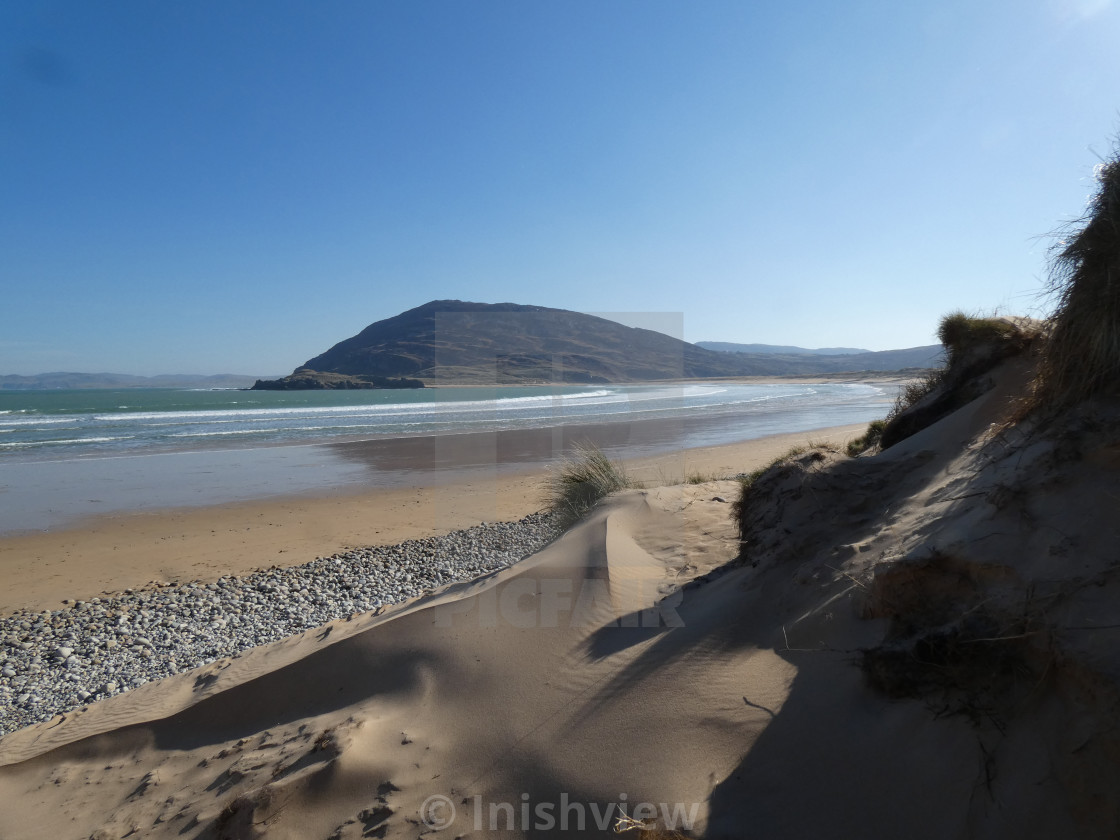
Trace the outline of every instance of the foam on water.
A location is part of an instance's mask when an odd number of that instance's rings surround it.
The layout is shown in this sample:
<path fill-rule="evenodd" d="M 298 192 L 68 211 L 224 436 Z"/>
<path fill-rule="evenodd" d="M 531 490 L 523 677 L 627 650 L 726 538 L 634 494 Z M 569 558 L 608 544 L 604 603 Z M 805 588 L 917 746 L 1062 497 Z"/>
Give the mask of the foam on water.
<path fill-rule="evenodd" d="M 612 457 L 629 457 L 871 420 L 885 415 L 892 400 L 878 387 L 856 384 L 775 384 L 691 383 L 683 385 L 581 386 L 488 389 L 444 388 L 427 392 L 253 392 L 173 391 L 0 393 L 0 497 L 0 532 L 55 527 L 81 516 L 186 505 L 213 504 L 353 485 L 364 487 L 446 480 L 446 470 L 505 468 L 505 464 L 549 462 L 539 443 L 555 457 L 558 438 L 570 442 L 588 428 L 601 435 Z M 425 447 L 401 447 L 396 439 L 467 432 L 546 429 L 567 425 L 582 427 L 558 436 L 548 431 L 516 440 L 537 440 L 532 446 L 506 448 L 498 465 L 489 444 L 461 446 L 452 439 L 436 467 Z M 321 446 L 358 440 L 373 441 L 363 446 Z"/>
<path fill-rule="evenodd" d="M 73 423 L 77 415 L 71 415 L 60 417 L 38 416 L 29 416 L 25 415 L 24 417 L 9 419 L 5 418 L 0 420 L 0 425 L 12 427 L 48 425 L 66 423 Z"/>
<path fill-rule="evenodd" d="M 51 392 L 0 394 L 0 429 L 6 440 L 0 447 L 5 459 L 51 457 L 63 447 L 72 457 L 92 457 L 228 447 L 232 445 L 266 446 L 297 443 L 321 443 L 365 437 L 391 437 L 623 421 L 668 417 L 741 415 L 745 420 L 766 413 L 814 407 L 824 410 L 883 403 L 882 389 L 860 384 L 820 385 L 786 384 L 760 385 L 690 383 L 601 387 L 534 387 L 481 390 L 494 396 L 480 399 L 480 389 L 451 388 L 409 392 L 291 392 L 135 391 L 127 393 Z"/>
<path fill-rule="evenodd" d="M 90 437 L 70 439 L 53 439 L 38 441 L 33 441 L 6 443 L 0 443 L 0 448 L 15 448 L 41 446 L 71 445 L 105 443 L 130 439 L 130 436 L 117 436 L 115 437 Z"/>

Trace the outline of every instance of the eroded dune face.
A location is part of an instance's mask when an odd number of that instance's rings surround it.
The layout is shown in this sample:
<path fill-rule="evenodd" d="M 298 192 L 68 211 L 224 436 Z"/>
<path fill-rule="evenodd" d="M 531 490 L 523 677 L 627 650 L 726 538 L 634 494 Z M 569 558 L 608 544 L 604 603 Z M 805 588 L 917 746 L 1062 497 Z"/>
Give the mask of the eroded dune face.
<path fill-rule="evenodd" d="M 817 751 L 813 773 L 835 758 L 842 743 L 859 759 L 860 773 L 845 775 L 838 761 L 810 796 L 824 814 L 850 816 L 841 836 L 863 825 L 869 836 L 1114 837 L 1120 818 L 1114 801 L 1116 740 L 1107 721 L 1116 717 L 1119 655 L 1109 635 L 1120 619 L 1114 552 L 1120 526 L 1112 512 L 1120 491 L 1116 444 L 1120 413 L 1111 403 L 1088 404 L 1057 421 L 1009 423 L 1032 376 L 1032 361 L 1019 357 L 997 367 L 981 396 L 874 457 L 850 459 L 809 451 L 763 477 L 743 515 L 744 558 L 762 569 L 785 569 L 803 594 L 765 574 L 776 596 L 792 599 L 783 633 L 799 671 L 782 714 L 752 748 L 735 778 L 764 786 L 777 802 L 792 802 L 793 789 L 767 774 L 784 759 L 763 749 L 802 700 L 819 704 L 800 732 L 781 745 L 831 743 L 833 748 Z M 846 650 L 863 673 L 863 688 L 894 702 L 880 710 L 877 724 L 860 730 L 843 686 L 850 673 L 831 674 L 825 649 Z M 733 805 L 749 789 L 728 783 L 710 802 L 714 821 L 723 812 L 757 816 L 757 810 Z M 813 818 L 777 808 L 767 810 L 778 833 L 808 830 Z M 846 578 L 849 604 L 807 592 L 832 592 Z M 875 814 L 863 820 L 837 797 L 861 803 Z M 732 836 L 731 822 L 712 822 L 712 836 Z M 889 779 L 875 775 L 888 767 L 902 778 Z M 811 700 L 800 688 L 816 683 Z M 894 747 L 880 739 L 895 731 Z"/>

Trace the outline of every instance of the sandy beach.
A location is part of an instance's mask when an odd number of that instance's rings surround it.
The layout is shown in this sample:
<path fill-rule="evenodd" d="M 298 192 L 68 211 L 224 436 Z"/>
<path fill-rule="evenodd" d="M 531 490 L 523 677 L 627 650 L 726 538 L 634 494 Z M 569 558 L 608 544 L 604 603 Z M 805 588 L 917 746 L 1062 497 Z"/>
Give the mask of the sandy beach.
<path fill-rule="evenodd" d="M 540 509 L 543 468 L 515 469 L 508 471 L 451 471 L 424 486 L 298 496 L 223 505 L 95 517 L 70 528 L 0 538 L 0 578 L 6 582 L 0 594 L 0 615 L 19 609 L 60 609 L 66 600 L 80 600 L 155 582 L 212 581 L 225 574 L 240 574 L 259 568 L 296 565 L 357 546 L 393 544 L 408 539 L 445 533 L 482 522 L 517 519 Z M 764 437 L 729 445 L 691 449 L 628 461 L 627 468 L 637 479 L 651 483 L 682 479 L 690 475 L 729 476 L 756 469 L 791 448 L 811 440 L 828 440 L 841 444 L 863 432 L 864 424 Z M 388 448 L 380 443 L 346 445 L 354 456 L 383 457 Z"/>

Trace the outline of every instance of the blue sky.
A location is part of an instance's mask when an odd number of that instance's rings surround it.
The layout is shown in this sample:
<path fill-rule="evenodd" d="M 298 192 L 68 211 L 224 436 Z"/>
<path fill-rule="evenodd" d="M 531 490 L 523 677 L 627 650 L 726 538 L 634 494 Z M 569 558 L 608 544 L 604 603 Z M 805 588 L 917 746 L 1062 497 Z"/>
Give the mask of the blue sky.
<path fill-rule="evenodd" d="M 932 343 L 938 317 L 951 309 L 1038 312 L 1051 230 L 1082 212 L 1096 165 L 1120 127 L 1120 0 L 877 2 L 661 2 L 654 0 L 323 2 L 43 2 L 0 5 L 0 374 L 54 370 L 282 374 L 368 324 L 433 299 L 509 301 L 588 311 L 681 313 L 685 339 L 890 349 Z"/>

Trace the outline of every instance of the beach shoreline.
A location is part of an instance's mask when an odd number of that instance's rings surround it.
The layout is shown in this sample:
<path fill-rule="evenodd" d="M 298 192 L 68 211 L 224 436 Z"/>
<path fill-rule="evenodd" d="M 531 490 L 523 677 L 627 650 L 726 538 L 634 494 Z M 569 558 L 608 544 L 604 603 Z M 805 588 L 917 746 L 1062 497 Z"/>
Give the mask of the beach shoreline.
<path fill-rule="evenodd" d="M 490 468 L 434 470 L 427 480 L 408 486 L 357 489 L 349 487 L 211 506 L 183 507 L 89 517 L 55 530 L 0 536 L 0 577 L 7 583 L 0 595 L 0 616 L 22 609 L 56 610 L 73 601 L 162 583 L 209 582 L 228 574 L 239 575 L 274 566 L 289 567 L 360 546 L 391 545 L 410 539 L 441 535 L 484 522 L 517 520 L 544 507 L 541 491 L 548 467 L 496 461 Z M 735 443 L 687 449 L 623 459 L 633 477 L 648 484 L 671 483 L 692 476 L 727 477 L 761 467 L 794 446 L 824 439 L 840 445 L 864 432 L 865 423 L 765 436 Z"/>
<path fill-rule="evenodd" d="M 613 457 L 629 458 L 736 442 L 755 437 L 874 420 L 888 411 L 891 400 L 886 387 L 842 384 L 827 386 L 789 386 L 776 389 L 713 385 L 692 392 L 671 388 L 584 392 L 559 398 L 543 389 L 522 389 L 506 400 L 456 393 L 453 400 L 418 403 L 366 402 L 349 395 L 290 402 L 270 398 L 261 403 L 160 394 L 146 401 L 100 396 L 101 403 L 66 398 L 62 408 L 48 400 L 22 407 L 31 413 L 0 421 L 5 440 L 0 443 L 0 538 L 76 527 L 83 519 L 134 512 L 234 504 L 268 498 L 444 484 L 460 480 L 464 471 L 507 472 L 543 467 L 578 443 L 592 442 Z"/>

